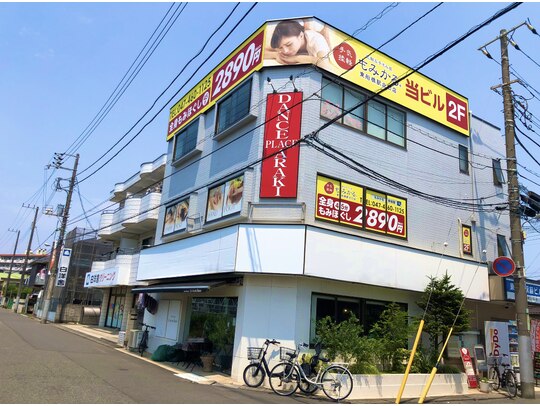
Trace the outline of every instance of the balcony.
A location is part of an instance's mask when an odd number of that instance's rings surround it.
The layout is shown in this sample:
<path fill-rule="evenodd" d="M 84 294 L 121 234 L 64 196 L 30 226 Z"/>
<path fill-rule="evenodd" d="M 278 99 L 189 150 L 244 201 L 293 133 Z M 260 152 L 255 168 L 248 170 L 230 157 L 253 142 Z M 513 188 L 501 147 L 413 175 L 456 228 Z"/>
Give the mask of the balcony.
<path fill-rule="evenodd" d="M 161 199 L 161 193 L 153 192 L 140 197 L 132 197 L 126 200 L 123 208 L 112 211 L 104 211 L 101 216 L 99 237 L 110 239 L 120 239 L 122 233 L 141 234 L 155 229 L 157 222 L 159 209 L 158 209 Z"/>
<path fill-rule="evenodd" d="M 136 280 L 139 261 L 139 249 L 119 249 L 119 250 L 108 253 L 94 260 L 92 264 L 91 270 L 86 276 L 84 287 L 104 287 L 134 285 L 139 285 Z"/>

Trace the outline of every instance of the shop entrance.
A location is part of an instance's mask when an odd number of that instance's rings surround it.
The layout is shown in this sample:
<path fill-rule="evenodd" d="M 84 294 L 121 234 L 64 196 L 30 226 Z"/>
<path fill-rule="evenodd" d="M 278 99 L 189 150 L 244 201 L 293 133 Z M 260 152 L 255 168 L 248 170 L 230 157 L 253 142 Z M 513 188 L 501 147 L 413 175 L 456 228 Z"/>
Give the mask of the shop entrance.
<path fill-rule="evenodd" d="M 105 323 L 105 327 L 116 328 L 120 329 L 122 324 L 127 287 L 117 287 L 111 289 L 111 295 L 110 293 L 107 309 L 107 313 Z"/>
<path fill-rule="evenodd" d="M 189 331 L 189 339 L 200 339 L 204 342 L 211 343 L 212 353 L 215 355 L 214 366 L 225 373 L 230 373 L 232 362 L 232 355 L 236 322 L 238 299 L 237 297 L 193 297 L 191 303 L 191 311 Z"/>

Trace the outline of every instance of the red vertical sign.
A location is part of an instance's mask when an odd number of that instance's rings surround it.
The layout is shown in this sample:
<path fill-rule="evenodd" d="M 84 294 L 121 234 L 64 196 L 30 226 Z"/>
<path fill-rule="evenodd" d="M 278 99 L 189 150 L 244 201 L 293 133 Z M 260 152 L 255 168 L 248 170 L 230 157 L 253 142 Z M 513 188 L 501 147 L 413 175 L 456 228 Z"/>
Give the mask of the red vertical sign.
<path fill-rule="evenodd" d="M 302 92 L 292 92 L 290 93 L 273 93 L 267 95 L 266 121 L 263 150 L 263 161 L 261 167 L 261 181 L 260 198 L 295 198 L 297 193 L 299 154 L 299 146 L 294 144 L 300 139 L 300 134 L 302 110 Z"/>
<path fill-rule="evenodd" d="M 467 375 L 468 383 L 469 388 L 478 388 L 478 383 L 477 378 L 474 369 L 471 357 L 467 348 L 461 348 L 460 351 L 461 357 L 466 375 Z"/>

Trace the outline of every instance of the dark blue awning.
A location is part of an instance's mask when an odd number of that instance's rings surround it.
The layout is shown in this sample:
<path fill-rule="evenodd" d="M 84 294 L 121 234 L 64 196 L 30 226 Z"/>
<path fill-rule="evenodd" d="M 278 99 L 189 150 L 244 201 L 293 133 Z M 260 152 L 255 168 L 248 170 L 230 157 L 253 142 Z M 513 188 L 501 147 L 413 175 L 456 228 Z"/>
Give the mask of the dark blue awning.
<path fill-rule="evenodd" d="M 178 283 L 158 284 L 141 287 L 133 288 L 131 293 L 151 293 L 166 292 L 189 293 L 200 293 L 205 292 L 213 288 L 223 285 L 227 283 L 227 281 L 220 280 L 222 281 L 210 281 L 187 283 Z"/>

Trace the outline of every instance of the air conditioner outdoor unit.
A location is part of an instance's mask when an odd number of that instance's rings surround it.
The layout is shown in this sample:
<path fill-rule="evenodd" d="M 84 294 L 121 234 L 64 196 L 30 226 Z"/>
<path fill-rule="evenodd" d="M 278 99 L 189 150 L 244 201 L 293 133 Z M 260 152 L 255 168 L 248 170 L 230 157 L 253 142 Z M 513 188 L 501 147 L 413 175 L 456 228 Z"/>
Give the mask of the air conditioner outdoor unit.
<path fill-rule="evenodd" d="M 136 350 L 138 347 L 138 345 L 142 336 L 143 330 L 131 330 L 129 334 L 128 345 L 129 350 Z"/>

